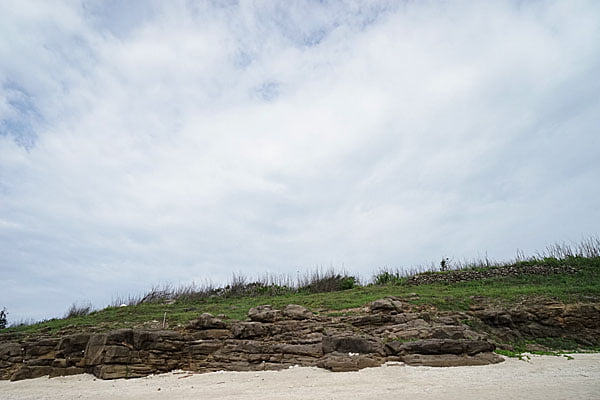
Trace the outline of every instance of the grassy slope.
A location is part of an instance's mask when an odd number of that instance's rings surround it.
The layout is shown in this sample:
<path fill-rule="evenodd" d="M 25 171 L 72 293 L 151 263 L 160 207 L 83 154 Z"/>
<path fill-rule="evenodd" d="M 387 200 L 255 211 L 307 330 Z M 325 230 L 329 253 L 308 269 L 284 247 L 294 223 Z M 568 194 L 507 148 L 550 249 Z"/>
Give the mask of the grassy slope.
<path fill-rule="evenodd" d="M 55 332 L 68 326 L 75 327 L 89 327 L 103 330 L 121 327 L 132 327 L 153 320 L 161 322 L 166 311 L 168 326 L 172 328 L 195 318 L 199 313 L 208 312 L 215 314 L 224 314 L 233 319 L 244 319 L 249 308 L 263 304 L 270 304 L 276 307 L 282 307 L 291 303 L 300 304 L 320 313 L 352 313 L 349 309 L 363 306 L 369 302 L 389 295 L 400 296 L 416 293 L 420 296 L 414 303 L 432 305 L 444 310 L 466 310 L 472 302 L 471 296 L 482 296 L 493 302 L 508 304 L 527 298 L 539 297 L 556 299 L 567 303 L 579 301 L 600 301 L 600 257 L 590 258 L 573 257 L 559 262 L 577 267 L 581 271 L 575 274 L 540 276 L 525 275 L 512 278 L 497 278 L 452 284 L 438 284 L 414 286 L 400 285 L 376 286 L 372 285 L 336 292 L 309 294 L 300 293 L 278 296 L 223 298 L 208 299 L 202 302 L 166 304 L 144 304 L 119 308 L 111 307 L 92 313 L 86 316 L 52 320 L 28 326 L 5 329 L 4 332 L 14 332 L 33 333 L 44 331 Z"/>

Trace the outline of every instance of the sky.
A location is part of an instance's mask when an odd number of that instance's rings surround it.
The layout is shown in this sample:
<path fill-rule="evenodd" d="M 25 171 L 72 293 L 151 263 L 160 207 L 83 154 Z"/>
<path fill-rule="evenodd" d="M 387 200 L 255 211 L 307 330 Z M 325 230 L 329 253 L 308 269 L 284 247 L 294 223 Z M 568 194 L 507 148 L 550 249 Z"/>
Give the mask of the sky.
<path fill-rule="evenodd" d="M 293 275 L 319 267 L 343 268 L 367 280 L 380 267 L 398 268 L 482 256 L 498 259 L 514 258 L 518 249 L 529 255 L 554 242 L 577 241 L 600 232 L 600 5 L 597 1 L 237 1 L 62 1 L 4 0 L 0 4 L 0 305 L 6 308 L 12 321 L 62 316 L 73 302 L 103 307 L 119 295 L 139 294 L 156 284 L 201 282 L 226 283 L 234 272 L 253 277 L 266 273 Z"/>

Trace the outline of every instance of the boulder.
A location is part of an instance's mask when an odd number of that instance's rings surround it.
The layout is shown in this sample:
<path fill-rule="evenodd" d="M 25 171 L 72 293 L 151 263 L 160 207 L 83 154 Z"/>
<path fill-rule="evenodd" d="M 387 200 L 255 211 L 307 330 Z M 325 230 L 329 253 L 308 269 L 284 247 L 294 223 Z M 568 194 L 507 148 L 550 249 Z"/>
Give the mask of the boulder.
<path fill-rule="evenodd" d="M 188 329 L 204 330 L 209 329 L 223 329 L 227 327 L 226 323 L 220 319 L 215 317 L 209 313 L 203 313 L 196 319 L 189 322 L 187 326 Z"/>
<path fill-rule="evenodd" d="M 410 311 L 411 307 L 410 304 L 404 301 L 393 296 L 388 296 L 388 297 L 374 301 L 370 306 L 370 311 L 373 313 L 391 313 L 389 312 L 401 313 L 406 311 Z"/>
<path fill-rule="evenodd" d="M 291 319 L 300 320 L 304 320 L 312 318 L 314 316 L 312 312 L 305 307 L 299 305 L 293 304 L 288 304 L 283 310 L 283 315 Z"/>
<path fill-rule="evenodd" d="M 330 370 L 333 372 L 340 372 L 355 371 L 369 367 L 374 367 L 382 365 L 383 361 L 382 359 L 375 357 L 363 355 L 344 354 L 338 353 L 333 353 L 327 355 L 318 361 L 317 366 L 323 368 Z"/>
<path fill-rule="evenodd" d="M 273 309 L 271 305 L 263 305 L 259 306 L 249 309 L 248 316 L 251 321 L 264 322 L 274 322 L 279 319 L 280 319 L 282 314 L 281 310 Z"/>

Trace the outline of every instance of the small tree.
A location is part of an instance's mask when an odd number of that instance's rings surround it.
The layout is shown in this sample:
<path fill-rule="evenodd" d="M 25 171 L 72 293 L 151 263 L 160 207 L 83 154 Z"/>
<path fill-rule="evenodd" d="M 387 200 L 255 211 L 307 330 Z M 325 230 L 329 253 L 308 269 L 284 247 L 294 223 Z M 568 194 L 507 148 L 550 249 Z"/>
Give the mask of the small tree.
<path fill-rule="evenodd" d="M 7 316 L 8 314 L 5 307 L 0 312 L 0 329 L 2 329 L 6 328 L 7 324 Z"/>

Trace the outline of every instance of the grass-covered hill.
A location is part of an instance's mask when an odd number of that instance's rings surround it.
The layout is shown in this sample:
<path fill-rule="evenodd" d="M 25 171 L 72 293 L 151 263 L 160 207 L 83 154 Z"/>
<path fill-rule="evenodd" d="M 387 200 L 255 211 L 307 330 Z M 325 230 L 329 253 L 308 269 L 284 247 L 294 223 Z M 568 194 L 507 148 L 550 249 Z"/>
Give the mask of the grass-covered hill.
<path fill-rule="evenodd" d="M 258 305 L 269 304 L 277 308 L 290 304 L 300 304 L 319 314 L 335 316 L 360 313 L 360 308 L 373 301 L 388 296 L 405 297 L 411 303 L 441 310 L 462 311 L 482 302 L 507 308 L 518 303 L 552 300 L 567 304 L 581 302 L 600 303 L 600 239 L 590 238 L 575 246 L 557 245 L 551 246 L 543 253 L 536 256 L 507 262 L 492 262 L 488 260 L 459 264 L 446 264 L 416 273 L 406 274 L 398 270 L 384 269 L 375 274 L 371 282 L 362 284 L 350 274 L 333 271 L 316 271 L 292 284 L 290 279 L 268 277 L 254 283 L 238 276 L 228 285 L 220 288 L 188 286 L 173 289 L 167 286 L 160 289 L 155 288 L 146 295 L 135 298 L 117 299 L 112 306 L 99 310 L 73 306 L 64 317 L 31 324 L 16 324 L 0 331 L 6 334 L 63 334 L 75 331 L 102 331 L 125 327 L 133 327 L 177 329 L 204 312 L 235 320 L 245 319 L 249 309 Z"/>

